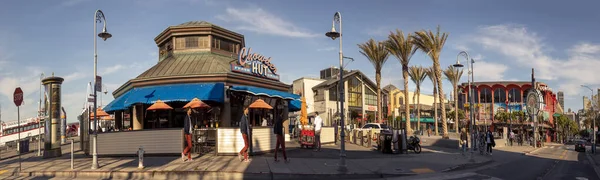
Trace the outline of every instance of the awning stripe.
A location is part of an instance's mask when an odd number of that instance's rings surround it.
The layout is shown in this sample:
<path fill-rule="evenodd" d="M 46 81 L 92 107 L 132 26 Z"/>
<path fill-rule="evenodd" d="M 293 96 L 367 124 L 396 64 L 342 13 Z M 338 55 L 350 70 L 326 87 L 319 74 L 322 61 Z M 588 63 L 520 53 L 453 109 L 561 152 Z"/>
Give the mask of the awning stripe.
<path fill-rule="evenodd" d="M 262 88 L 250 86 L 232 86 L 230 89 L 231 91 L 244 92 L 259 96 L 264 96 L 273 97 L 291 100 L 298 99 L 300 98 L 300 96 L 295 94 L 290 93 L 281 91 L 266 89 L 267 88 Z"/>

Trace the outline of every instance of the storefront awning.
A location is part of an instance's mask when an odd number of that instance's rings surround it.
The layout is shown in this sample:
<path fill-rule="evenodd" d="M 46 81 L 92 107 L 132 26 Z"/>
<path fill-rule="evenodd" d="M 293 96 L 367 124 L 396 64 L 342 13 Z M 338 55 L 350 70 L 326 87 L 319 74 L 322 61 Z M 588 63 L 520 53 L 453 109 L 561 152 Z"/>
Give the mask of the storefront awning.
<path fill-rule="evenodd" d="M 233 86 L 229 89 L 232 91 L 244 92 L 249 93 L 255 95 L 260 95 L 264 96 L 280 98 L 289 100 L 293 100 L 300 99 L 300 96 L 295 94 L 290 93 L 281 91 L 266 89 L 267 88 L 262 88 L 250 86 Z"/>
<path fill-rule="evenodd" d="M 125 109 L 137 103 L 150 104 L 154 103 L 159 99 L 164 102 L 169 102 L 178 101 L 185 102 L 190 101 L 194 98 L 197 98 L 203 101 L 223 102 L 224 96 L 224 83 L 194 83 L 192 84 L 180 84 L 164 85 L 135 88 L 125 93 L 125 94 L 114 100 L 105 107 L 105 111 L 110 112 Z"/>
<path fill-rule="evenodd" d="M 288 109 L 291 112 L 296 112 L 301 110 L 301 100 L 297 99 L 293 99 L 295 100 L 291 100 L 289 104 Z"/>
<path fill-rule="evenodd" d="M 132 91 L 130 90 L 125 93 L 112 101 L 107 105 L 103 109 L 107 112 L 111 112 L 119 110 L 124 110 L 128 108 L 124 106 L 124 103 L 127 99 L 131 93 Z"/>

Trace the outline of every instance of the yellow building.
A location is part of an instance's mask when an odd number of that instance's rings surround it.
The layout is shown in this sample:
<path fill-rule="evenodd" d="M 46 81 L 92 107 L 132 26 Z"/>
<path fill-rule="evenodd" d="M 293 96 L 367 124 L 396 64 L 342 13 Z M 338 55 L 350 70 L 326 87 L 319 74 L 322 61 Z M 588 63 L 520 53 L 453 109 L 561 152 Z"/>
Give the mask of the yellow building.
<path fill-rule="evenodd" d="M 390 109 L 388 113 L 391 115 L 395 116 L 399 116 L 399 112 L 395 112 L 399 108 L 403 107 L 405 99 L 403 91 L 399 89 L 393 85 L 388 85 L 383 88 L 383 90 L 388 92 L 389 96 L 388 100 L 389 100 L 388 104 L 389 108 Z M 421 93 L 420 95 L 419 104 L 429 107 L 433 107 L 434 100 L 434 96 L 433 95 Z M 409 104 L 414 106 L 417 102 L 417 98 L 414 91 L 409 91 L 408 94 L 408 98 Z M 445 102 L 449 102 L 446 98 Z"/>

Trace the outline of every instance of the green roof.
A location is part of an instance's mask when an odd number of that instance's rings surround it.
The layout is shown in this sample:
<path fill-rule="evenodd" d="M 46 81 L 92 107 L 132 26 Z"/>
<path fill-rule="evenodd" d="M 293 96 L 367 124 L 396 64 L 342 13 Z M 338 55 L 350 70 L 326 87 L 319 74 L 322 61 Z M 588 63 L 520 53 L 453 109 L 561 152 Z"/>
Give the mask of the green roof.
<path fill-rule="evenodd" d="M 158 63 L 138 76 L 136 79 L 141 79 L 162 77 L 177 76 L 199 75 L 229 73 L 231 68 L 230 63 L 235 60 L 234 58 L 216 54 L 209 52 L 188 52 L 184 53 L 174 53 Z"/>

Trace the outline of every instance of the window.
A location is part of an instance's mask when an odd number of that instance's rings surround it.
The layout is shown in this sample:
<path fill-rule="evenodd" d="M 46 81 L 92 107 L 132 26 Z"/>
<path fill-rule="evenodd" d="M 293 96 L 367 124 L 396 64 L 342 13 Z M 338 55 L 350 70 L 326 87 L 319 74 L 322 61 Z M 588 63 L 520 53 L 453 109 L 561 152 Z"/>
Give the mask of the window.
<path fill-rule="evenodd" d="M 365 100 L 367 105 L 377 105 L 377 96 L 372 90 L 368 89 L 367 88 L 366 94 L 366 98 Z"/>
<path fill-rule="evenodd" d="M 400 105 L 404 105 L 404 98 L 403 97 L 399 97 Z"/>
<path fill-rule="evenodd" d="M 497 88 L 499 89 L 494 90 L 494 103 L 505 103 L 506 99 L 507 99 L 506 94 L 506 92 L 504 88 Z"/>
<path fill-rule="evenodd" d="M 509 90 L 509 102 L 513 102 L 516 103 L 521 102 L 521 98 L 520 89 L 514 88 L 513 88 Z"/>
<path fill-rule="evenodd" d="M 479 99 L 480 103 L 492 103 L 492 99 L 491 90 L 490 88 L 484 88 L 480 90 Z"/>
<path fill-rule="evenodd" d="M 183 49 L 204 49 L 209 48 L 209 38 L 206 36 L 188 36 L 186 37 L 177 37 L 175 41 L 176 47 L 176 49 L 182 50 Z"/>
<path fill-rule="evenodd" d="M 231 41 L 222 39 L 220 38 L 213 37 L 213 44 L 212 48 L 213 48 L 229 52 L 236 53 L 239 51 L 239 45 Z"/>
<path fill-rule="evenodd" d="M 362 83 L 356 78 L 350 78 L 352 79 L 348 80 L 349 88 L 348 92 L 349 94 L 349 106 L 357 107 L 361 107 L 363 106 L 362 101 Z"/>
<path fill-rule="evenodd" d="M 338 99 L 338 92 L 337 87 L 338 87 L 337 85 L 332 87 L 329 90 L 329 100 L 332 101 L 337 101 Z"/>

